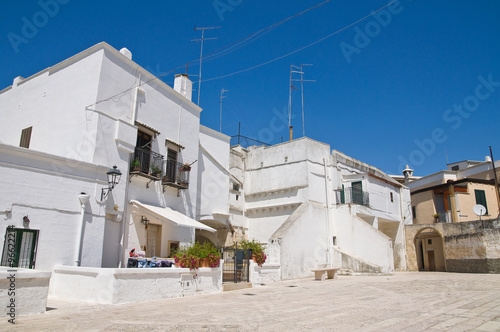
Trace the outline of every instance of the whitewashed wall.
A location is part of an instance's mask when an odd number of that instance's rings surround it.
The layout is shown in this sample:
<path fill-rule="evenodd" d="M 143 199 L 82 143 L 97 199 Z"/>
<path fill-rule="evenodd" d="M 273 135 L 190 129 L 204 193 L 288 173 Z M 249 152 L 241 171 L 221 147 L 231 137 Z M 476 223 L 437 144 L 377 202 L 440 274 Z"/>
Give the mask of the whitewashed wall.
<path fill-rule="evenodd" d="M 0 195 L 0 211 L 12 211 L 3 215 L 5 222 L 5 227 L 0 228 L 0 238 L 3 240 L 7 225 L 13 225 L 19 228 L 23 228 L 23 216 L 28 216 L 30 220 L 29 228 L 39 230 L 39 241 L 36 260 L 36 269 L 51 270 L 55 264 L 75 265 L 76 251 L 76 245 L 81 224 L 79 194 L 84 191 L 91 196 L 85 210 L 83 230 L 82 265 L 87 266 L 100 266 L 104 256 L 103 249 L 103 244 L 105 224 L 105 217 L 107 205 L 98 203 L 101 188 L 105 186 L 106 167 L 61 158 L 43 153 L 5 145 L 0 145 L 0 186 L 4 194 Z"/>

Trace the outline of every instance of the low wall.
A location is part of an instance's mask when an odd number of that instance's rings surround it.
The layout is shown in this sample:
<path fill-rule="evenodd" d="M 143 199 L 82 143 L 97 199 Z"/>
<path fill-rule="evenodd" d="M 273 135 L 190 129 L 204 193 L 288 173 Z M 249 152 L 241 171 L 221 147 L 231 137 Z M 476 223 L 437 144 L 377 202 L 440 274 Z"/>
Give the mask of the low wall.
<path fill-rule="evenodd" d="M 447 272 L 489 273 L 500 273 L 500 219 L 495 219 L 491 220 L 480 220 L 467 222 L 453 223 L 444 223 L 409 225 L 405 226 L 406 238 L 408 270 L 418 271 L 416 255 L 415 238 L 422 230 L 429 229 L 434 230 L 441 235 L 443 242 L 443 249 L 446 268 Z"/>
<path fill-rule="evenodd" d="M 14 319 L 19 315 L 25 315 L 43 313 L 46 311 L 47 298 L 49 287 L 49 281 L 51 277 L 51 272 L 37 270 L 16 268 L 0 267 L 0 303 L 2 316 L 7 316 Z"/>
<path fill-rule="evenodd" d="M 253 287 L 272 282 L 276 282 L 281 280 L 281 274 L 280 265 L 271 263 L 264 263 L 262 267 L 260 266 L 252 260 L 250 260 L 250 281 Z"/>
<path fill-rule="evenodd" d="M 213 293 L 222 291 L 222 268 L 200 268 L 195 272 L 185 268 L 152 268 L 148 269 L 128 268 L 95 268 L 60 266 L 56 266 L 50 284 L 50 295 L 58 297 L 99 304 L 113 304 L 146 301 L 195 295 Z"/>

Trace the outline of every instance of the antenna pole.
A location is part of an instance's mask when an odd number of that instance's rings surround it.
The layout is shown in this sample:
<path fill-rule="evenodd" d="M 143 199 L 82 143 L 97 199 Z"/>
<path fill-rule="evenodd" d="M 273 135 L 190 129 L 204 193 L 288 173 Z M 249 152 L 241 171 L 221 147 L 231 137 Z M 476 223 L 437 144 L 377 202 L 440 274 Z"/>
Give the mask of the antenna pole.
<path fill-rule="evenodd" d="M 312 66 L 312 64 L 301 64 L 300 66 L 300 70 L 301 80 L 300 78 L 301 84 L 301 92 L 302 110 L 302 115 L 303 133 L 304 138 L 305 136 L 305 126 L 304 109 L 304 103 L 303 84 L 304 80 L 303 78 L 303 74 L 304 74 L 303 70 L 303 66 Z"/>
<path fill-rule="evenodd" d="M 289 101 L 288 105 L 289 121 L 289 127 L 290 137 L 290 141 L 293 140 L 293 131 L 292 133 L 293 128 L 291 124 L 291 97 L 292 83 L 292 79 L 293 65 L 290 65 L 290 70 L 289 89 Z"/>
<path fill-rule="evenodd" d="M 202 73 L 202 68 L 203 48 L 204 40 L 209 40 L 218 39 L 216 38 L 204 38 L 204 31 L 206 30 L 213 29 L 217 29 L 221 27 L 201 27 L 199 28 L 195 26 L 194 29 L 196 31 L 201 29 L 202 33 L 201 39 L 195 39 L 191 41 L 201 41 L 200 56 L 199 76 L 198 93 L 197 105 L 199 106 L 200 102 L 201 85 Z"/>
<path fill-rule="evenodd" d="M 221 133 L 222 123 L 222 104 L 223 98 L 227 97 L 222 95 L 226 92 L 230 90 L 226 90 L 223 88 L 221 89 L 220 102 L 220 131 Z"/>

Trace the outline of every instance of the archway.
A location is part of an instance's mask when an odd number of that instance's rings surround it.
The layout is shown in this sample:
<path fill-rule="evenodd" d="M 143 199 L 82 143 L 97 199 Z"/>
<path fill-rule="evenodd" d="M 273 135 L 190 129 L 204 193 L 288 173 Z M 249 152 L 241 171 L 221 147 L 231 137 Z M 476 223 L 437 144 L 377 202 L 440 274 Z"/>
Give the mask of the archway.
<path fill-rule="evenodd" d="M 431 227 L 427 227 L 422 229 L 415 235 L 414 242 L 417 259 L 418 269 L 420 271 L 446 271 L 446 264 L 444 256 L 443 238 L 439 231 Z"/>

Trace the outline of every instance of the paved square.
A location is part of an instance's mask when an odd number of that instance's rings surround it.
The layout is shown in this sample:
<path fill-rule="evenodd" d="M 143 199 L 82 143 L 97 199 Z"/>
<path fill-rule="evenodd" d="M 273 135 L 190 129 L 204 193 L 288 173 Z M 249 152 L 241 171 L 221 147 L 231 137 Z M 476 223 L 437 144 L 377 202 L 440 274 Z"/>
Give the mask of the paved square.
<path fill-rule="evenodd" d="M 259 287 L 216 294 L 120 305 L 89 305 L 50 298 L 46 314 L 17 317 L 15 326 L 8 323 L 6 317 L 0 321 L 0 330 L 59 331 L 64 330 L 101 331 L 323 331 L 500 331 L 500 275 L 488 274 L 469 274 L 422 272 L 403 272 L 388 276 L 341 276 L 337 279 L 315 281 L 311 278 L 273 283 Z"/>

